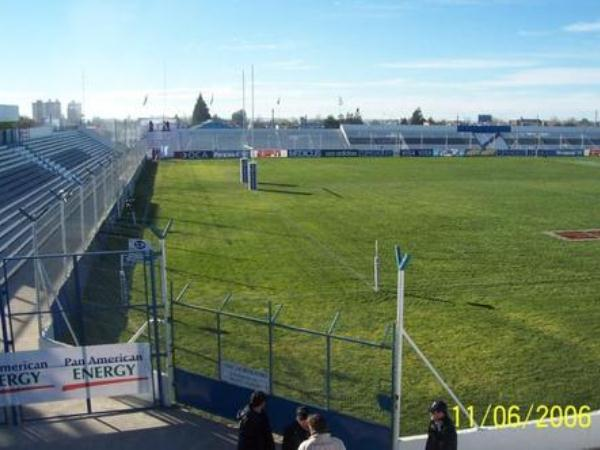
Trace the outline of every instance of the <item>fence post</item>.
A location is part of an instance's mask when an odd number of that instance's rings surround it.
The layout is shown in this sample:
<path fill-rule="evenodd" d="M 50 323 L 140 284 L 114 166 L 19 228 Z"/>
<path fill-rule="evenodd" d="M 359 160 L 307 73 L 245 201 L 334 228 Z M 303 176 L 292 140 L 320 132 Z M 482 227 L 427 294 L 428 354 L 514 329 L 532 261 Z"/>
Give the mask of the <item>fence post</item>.
<path fill-rule="evenodd" d="M 404 308 L 404 271 L 410 260 L 410 255 L 401 253 L 400 247 L 396 245 L 395 252 L 397 271 L 397 302 L 396 321 L 394 337 L 394 376 L 393 380 L 394 386 L 394 391 L 393 404 L 394 408 L 392 433 L 393 443 L 393 450 L 400 450 L 400 430 L 401 408 L 401 399 L 402 361 L 402 355 Z"/>
<path fill-rule="evenodd" d="M 157 301 L 156 290 L 156 283 L 154 261 L 154 252 L 151 249 L 144 257 L 145 260 L 149 259 L 150 267 L 151 297 L 152 301 L 151 305 L 152 311 L 152 319 L 154 326 L 155 355 L 156 357 L 156 368 L 158 380 L 158 391 L 160 402 L 160 406 L 164 406 L 165 400 L 163 386 L 163 381 L 161 365 L 160 336 L 159 330 Z"/>
<path fill-rule="evenodd" d="M 221 313 L 224 309 L 229 301 L 233 297 L 230 293 L 226 295 L 219 308 L 215 313 L 216 319 L 217 341 L 217 370 L 218 380 L 221 381 L 222 377 L 221 367 L 222 359 L 221 324 Z"/>
<path fill-rule="evenodd" d="M 268 303 L 268 338 L 269 342 L 268 355 L 268 364 L 269 386 L 269 394 L 271 395 L 273 391 L 273 318 L 272 303 L 270 300 Z"/>
<path fill-rule="evenodd" d="M 92 174 L 91 175 L 92 180 L 93 196 L 93 204 L 94 220 L 94 224 L 97 224 L 98 220 L 97 198 L 97 187 L 96 176 L 94 172 L 89 169 L 87 169 L 88 173 Z"/>
<path fill-rule="evenodd" d="M 81 284 L 79 274 L 79 270 L 77 256 L 73 254 L 72 258 L 73 270 L 75 286 L 76 297 L 78 305 L 77 312 L 78 314 L 80 342 L 82 346 L 88 345 L 87 344 L 86 334 L 85 331 L 84 310 L 83 301 L 81 293 Z M 86 402 L 87 414 L 92 413 L 92 402 L 90 397 L 86 395 Z"/>
<path fill-rule="evenodd" d="M 168 382 L 166 397 L 166 406 L 171 406 L 174 398 L 174 389 L 173 380 L 174 374 L 172 357 L 171 306 L 168 297 L 167 270 L 166 253 L 166 238 L 173 222 L 171 218 L 163 230 L 158 230 L 151 226 L 152 232 L 159 238 L 160 252 L 161 295 L 162 299 L 166 342 L 165 343 L 166 348 L 165 352 L 166 356 L 165 360 L 166 366 L 165 368 Z M 158 320 L 156 316 L 154 320 Z"/>
<path fill-rule="evenodd" d="M 277 305 L 277 308 L 274 313 L 272 307 L 272 303 L 273 302 L 269 301 L 268 306 L 268 330 L 269 348 L 268 352 L 269 364 L 268 370 L 269 380 L 269 394 L 272 394 L 273 390 L 273 383 L 274 353 L 273 349 L 274 333 L 274 327 L 278 316 L 282 309 L 283 305 Z"/>
<path fill-rule="evenodd" d="M 79 187 L 80 207 L 80 222 L 81 230 L 80 228 L 81 234 L 81 244 L 80 251 L 85 251 L 85 212 L 84 207 L 85 203 L 84 194 L 84 185 L 80 183 Z"/>
<path fill-rule="evenodd" d="M 61 237 L 62 252 L 65 254 L 67 253 L 66 234 L 65 211 L 66 198 L 60 194 L 51 189 L 50 191 L 56 198 L 59 204 L 60 210 Z"/>
<path fill-rule="evenodd" d="M 378 242 L 376 239 L 375 244 L 374 266 L 374 292 L 379 292 L 380 286 L 380 260 L 378 252 Z"/>
<path fill-rule="evenodd" d="M 8 289 L 8 283 L 6 265 L 6 260 L 2 260 L 3 274 L 3 281 L 0 292 L 0 317 L 2 328 L 2 333 L 3 349 L 4 353 L 10 353 L 10 341 L 12 341 L 12 335 L 9 340 L 8 320 L 11 320 L 10 316 L 6 317 L 6 313 L 8 308 L 9 301 L 10 301 Z M 5 304 L 7 308 L 5 310 Z"/>
<path fill-rule="evenodd" d="M 326 408 L 328 410 L 330 409 L 331 393 L 331 368 L 332 364 L 331 345 L 332 336 L 340 316 L 340 312 L 336 312 L 336 313 L 328 329 L 326 337 L 326 376 L 325 380 Z"/>
<path fill-rule="evenodd" d="M 34 258 L 32 260 L 34 272 L 34 280 L 36 296 L 36 309 L 38 325 L 38 339 L 42 336 L 43 327 L 42 322 L 41 313 L 42 287 L 43 280 L 41 279 L 40 266 L 41 263 L 38 258 L 39 250 L 37 223 L 38 219 L 46 213 L 47 207 L 36 216 L 31 215 L 19 207 L 19 211 L 30 221 L 31 226 L 32 248 L 32 254 Z"/>

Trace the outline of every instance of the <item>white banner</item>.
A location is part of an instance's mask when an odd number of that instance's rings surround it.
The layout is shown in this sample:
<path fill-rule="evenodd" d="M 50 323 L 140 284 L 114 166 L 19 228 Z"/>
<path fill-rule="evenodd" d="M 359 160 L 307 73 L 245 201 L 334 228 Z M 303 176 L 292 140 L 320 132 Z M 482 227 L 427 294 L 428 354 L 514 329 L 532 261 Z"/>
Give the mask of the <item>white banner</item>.
<path fill-rule="evenodd" d="M 7 353 L 0 354 L 0 406 L 15 405 L 79 398 L 106 397 L 129 394 L 145 394 L 152 390 L 152 365 L 150 359 L 149 343 L 135 343 L 91 346 L 83 347 L 59 347 L 42 350 Z"/>
<path fill-rule="evenodd" d="M 265 372 L 253 369 L 228 361 L 221 361 L 221 380 L 232 384 L 254 390 L 259 390 L 269 394 L 269 375 Z"/>

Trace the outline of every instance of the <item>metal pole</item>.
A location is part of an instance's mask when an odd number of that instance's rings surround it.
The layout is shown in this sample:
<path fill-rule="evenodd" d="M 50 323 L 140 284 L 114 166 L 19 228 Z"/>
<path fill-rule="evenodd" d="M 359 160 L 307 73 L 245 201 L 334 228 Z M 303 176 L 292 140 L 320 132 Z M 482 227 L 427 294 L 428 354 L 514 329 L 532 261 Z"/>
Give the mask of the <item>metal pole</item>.
<path fill-rule="evenodd" d="M 161 277 L 161 289 L 164 311 L 164 316 L 166 340 L 166 370 L 168 382 L 166 397 L 166 406 L 171 406 L 174 400 L 174 375 L 172 357 L 172 334 L 171 329 L 172 325 L 171 320 L 170 302 L 168 300 L 168 293 L 166 265 L 166 252 L 165 237 L 164 233 L 159 241 L 160 245 L 161 257 L 160 261 Z"/>
<path fill-rule="evenodd" d="M 34 271 L 34 280 L 36 295 L 36 313 L 38 325 L 38 338 L 41 338 L 43 329 L 42 321 L 41 316 L 41 307 L 40 303 L 42 295 L 42 290 L 40 272 L 40 260 L 37 258 L 38 254 L 37 222 L 38 220 L 32 220 L 31 224 L 32 230 L 32 237 L 33 255 L 35 258 L 33 259 Z"/>
<path fill-rule="evenodd" d="M 221 332 L 221 316 L 220 311 L 217 311 L 215 315 L 216 317 L 216 323 L 217 345 L 217 377 L 220 382 L 222 379 L 221 367 L 222 363 L 222 355 Z"/>
<path fill-rule="evenodd" d="M 9 302 L 8 283 L 6 267 L 6 261 L 3 261 L 2 264 L 3 265 L 4 277 L 2 288 L 0 292 L 0 319 L 2 323 L 2 335 L 3 347 L 4 353 L 10 353 L 10 342 L 8 330 L 8 324 L 6 314 L 5 303 L 7 307 Z M 11 320 L 9 315 L 8 320 Z"/>
<path fill-rule="evenodd" d="M 393 449 L 396 450 L 400 449 L 400 429 L 401 413 L 402 371 L 402 354 L 403 334 L 404 328 L 403 324 L 404 318 L 404 270 L 410 259 L 408 254 L 402 254 L 399 247 L 396 246 L 395 251 L 396 255 L 397 275 L 397 299 L 396 322 L 394 337 L 394 377 L 393 381 L 394 385 L 394 396 L 393 401 L 394 405 L 393 432 Z"/>
<path fill-rule="evenodd" d="M 380 280 L 379 270 L 380 268 L 380 260 L 378 252 L 378 242 L 376 239 L 375 244 L 374 269 L 374 292 L 379 292 Z"/>
<path fill-rule="evenodd" d="M 268 363 L 269 385 L 269 394 L 272 394 L 273 390 L 273 317 L 272 304 L 269 300 L 268 307 L 268 337 L 269 343 L 268 354 Z"/>
<path fill-rule="evenodd" d="M 227 294 L 223 300 L 218 310 L 215 311 L 216 318 L 217 334 L 217 369 L 218 379 L 221 380 L 222 372 L 221 374 L 222 352 L 222 347 L 221 334 L 222 336 L 221 327 L 221 313 L 224 309 L 232 297 L 232 294 Z"/>
<path fill-rule="evenodd" d="M 81 245 L 80 249 L 81 251 L 85 250 L 85 222 L 84 199 L 84 189 L 83 184 L 79 186 L 80 208 L 80 223 L 81 229 L 80 227 L 81 235 Z"/>
<path fill-rule="evenodd" d="M 326 377 L 325 381 L 326 397 L 326 407 L 328 411 L 330 409 L 331 393 L 331 371 L 332 363 L 331 346 L 332 336 L 336 325 L 339 319 L 340 313 L 337 311 L 327 332 L 326 339 Z"/>
<path fill-rule="evenodd" d="M 65 202 L 63 198 L 58 199 L 60 206 L 61 229 L 61 238 L 63 254 L 67 253 L 66 233 L 65 212 Z"/>
<path fill-rule="evenodd" d="M 395 342 L 394 355 L 395 361 L 394 386 L 395 390 L 394 397 L 394 418 L 393 427 L 394 449 L 400 449 L 400 431 L 401 409 L 401 398 L 402 362 L 402 336 L 404 308 L 404 270 L 398 270 L 397 275 L 397 301 L 396 322 L 394 344 Z"/>
<path fill-rule="evenodd" d="M 73 269 L 75 286 L 76 297 L 78 301 L 78 306 L 77 311 L 78 311 L 80 342 L 82 346 L 87 345 L 86 333 L 85 332 L 84 311 L 83 300 L 81 296 L 81 285 L 80 281 L 78 264 L 77 260 L 77 256 L 73 255 L 72 258 Z M 86 402 L 87 414 L 92 413 L 92 405 L 91 398 L 89 394 L 89 387 L 87 390 Z"/>
<path fill-rule="evenodd" d="M 97 189 L 96 176 L 93 172 L 92 175 L 93 195 L 93 199 L 94 219 L 94 223 L 97 224 L 98 220 L 97 198 Z"/>
<path fill-rule="evenodd" d="M 152 301 L 151 305 L 154 328 L 155 353 L 156 361 L 156 369 L 158 380 L 158 390 L 160 406 L 164 406 L 165 400 L 163 386 L 163 382 L 161 365 L 160 337 L 159 333 L 158 314 L 156 292 L 156 286 L 154 266 L 154 254 L 151 249 L 148 254 L 143 258 L 147 261 L 149 258 L 150 268 L 149 266 L 150 271 L 151 289 Z"/>
<path fill-rule="evenodd" d="M 251 65 L 251 96 L 252 104 L 251 109 L 252 107 L 251 130 L 251 138 L 252 144 L 251 144 L 254 148 L 254 137 L 255 115 L 255 107 L 254 86 L 254 67 L 255 66 Z"/>

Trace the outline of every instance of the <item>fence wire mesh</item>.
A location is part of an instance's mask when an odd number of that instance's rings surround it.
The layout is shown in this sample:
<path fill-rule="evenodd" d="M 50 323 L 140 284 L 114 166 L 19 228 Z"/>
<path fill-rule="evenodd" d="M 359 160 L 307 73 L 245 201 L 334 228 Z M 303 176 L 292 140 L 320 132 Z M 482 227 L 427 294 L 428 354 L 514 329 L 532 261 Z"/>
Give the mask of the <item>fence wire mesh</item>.
<path fill-rule="evenodd" d="M 271 394 L 325 409 L 330 409 L 386 426 L 390 424 L 392 375 L 392 351 L 390 342 L 374 342 L 342 336 L 332 333 L 293 326 L 275 320 L 274 308 L 263 316 L 234 313 L 230 308 L 214 309 L 187 303 L 183 301 L 173 301 L 174 358 L 176 368 L 222 380 L 221 367 L 222 362 L 229 362 L 251 369 L 262 372 L 269 381 Z"/>

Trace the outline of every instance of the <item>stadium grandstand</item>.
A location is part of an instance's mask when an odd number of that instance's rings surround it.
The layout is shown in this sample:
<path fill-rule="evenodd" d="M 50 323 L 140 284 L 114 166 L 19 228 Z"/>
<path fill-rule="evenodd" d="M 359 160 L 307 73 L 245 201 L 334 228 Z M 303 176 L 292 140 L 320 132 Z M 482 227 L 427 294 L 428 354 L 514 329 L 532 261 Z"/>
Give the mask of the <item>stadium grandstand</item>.
<path fill-rule="evenodd" d="M 156 131 L 146 134 L 145 141 L 148 149 L 160 149 L 163 157 L 187 158 L 238 157 L 244 152 L 279 149 L 287 151 L 287 156 L 462 156 L 481 154 L 503 156 L 581 156 L 600 153 L 600 128 L 490 125 L 428 126 L 400 125 L 396 126 L 354 125 L 343 125 L 338 129 L 309 128 L 289 129 L 258 129 L 252 130 L 212 128 L 177 129 L 169 132 Z"/>
<path fill-rule="evenodd" d="M 143 157 L 142 153 L 119 148 L 93 131 L 83 129 L 55 132 L 40 132 L 35 130 L 25 135 L 13 145 L 0 146 L 0 257 L 7 258 L 16 255 L 32 255 L 35 246 L 42 247 L 46 242 L 50 248 L 53 242 L 61 242 L 60 233 L 64 236 L 62 244 L 46 250 L 58 252 L 76 252 L 85 250 L 99 225 L 129 184 Z M 31 227 L 32 220 L 37 222 L 37 243 L 35 243 Z M 64 210 L 58 207 L 63 204 Z"/>

